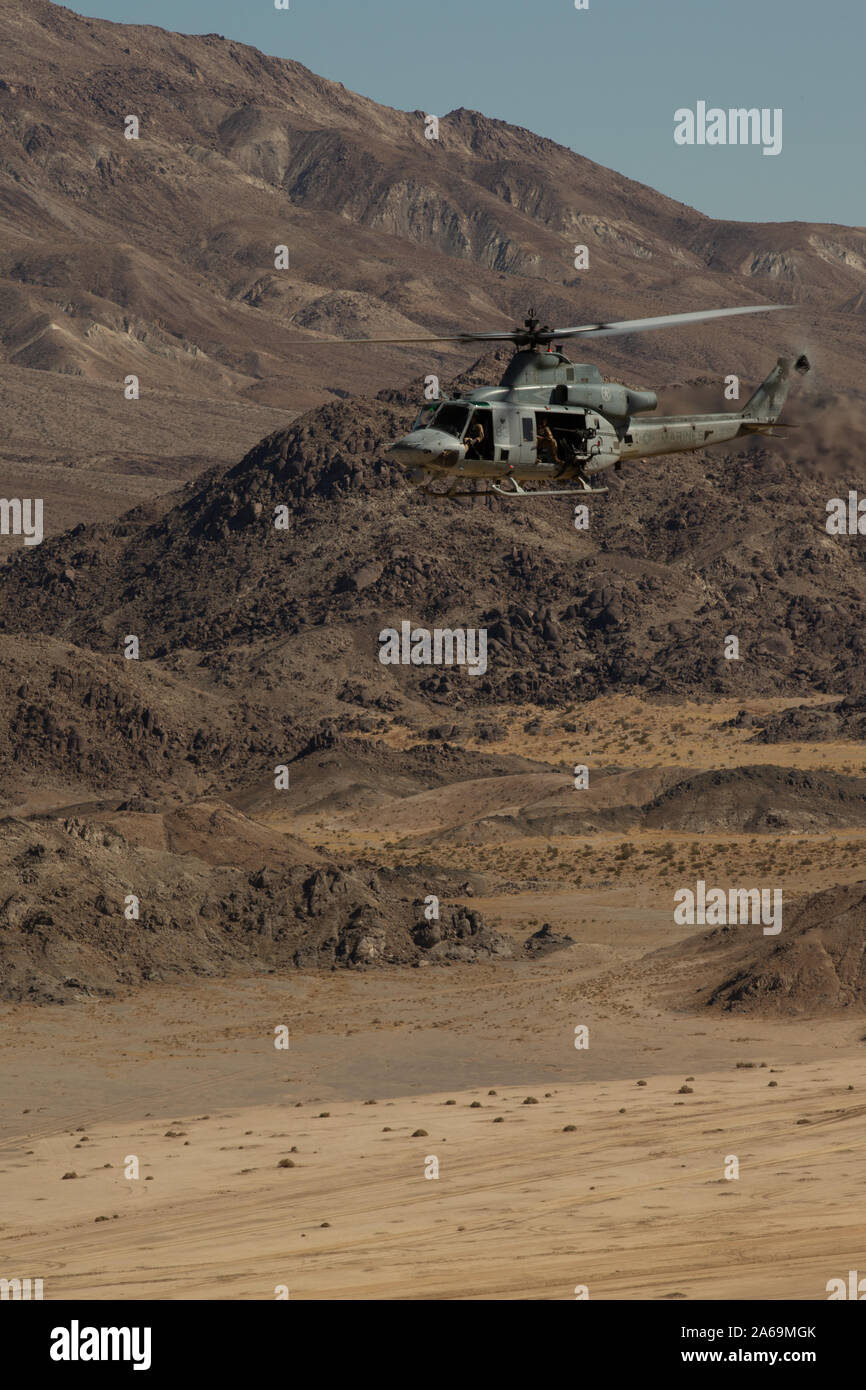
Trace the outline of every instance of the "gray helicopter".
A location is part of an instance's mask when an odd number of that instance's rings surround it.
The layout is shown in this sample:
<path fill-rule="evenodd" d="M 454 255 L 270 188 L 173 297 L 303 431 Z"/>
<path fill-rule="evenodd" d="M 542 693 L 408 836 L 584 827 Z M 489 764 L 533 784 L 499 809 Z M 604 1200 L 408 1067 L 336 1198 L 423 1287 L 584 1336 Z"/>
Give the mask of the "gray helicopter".
<path fill-rule="evenodd" d="M 410 481 L 436 496 L 484 495 L 476 491 L 459 491 L 463 479 L 488 479 L 492 491 L 506 497 L 536 497 L 607 492 L 607 488 L 594 486 L 592 479 L 611 467 L 617 470 L 628 460 L 704 448 L 755 433 L 768 433 L 776 424 L 790 387 L 792 369 L 804 374 L 811 366 L 803 354 L 793 361 L 782 358 L 739 412 L 635 419 L 657 408 L 657 393 L 605 381 L 595 365 L 571 362 L 554 343 L 571 338 L 621 335 L 748 313 L 766 312 L 793 306 L 761 305 L 729 308 L 556 329 L 541 325 L 531 309 L 523 327 L 507 331 L 461 333 L 452 337 L 357 339 L 346 342 L 413 343 L 514 343 L 516 349 L 498 386 L 473 389 L 453 399 L 433 401 L 421 408 L 411 432 L 386 449 L 389 458 L 407 470 Z M 570 486 L 527 491 L 521 484 L 570 482 Z M 434 491 L 429 484 L 436 478 L 449 483 L 445 492 Z"/>

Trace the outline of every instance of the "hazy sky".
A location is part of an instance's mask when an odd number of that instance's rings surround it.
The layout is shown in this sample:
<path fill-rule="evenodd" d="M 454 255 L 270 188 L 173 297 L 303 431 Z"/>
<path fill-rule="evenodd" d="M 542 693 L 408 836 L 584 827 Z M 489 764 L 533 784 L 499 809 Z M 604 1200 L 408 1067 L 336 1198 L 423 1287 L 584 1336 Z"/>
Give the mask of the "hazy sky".
<path fill-rule="evenodd" d="M 589 0 L 589 10 L 577 11 L 573 0 L 290 0 L 290 10 L 278 12 L 268 0 L 80 0 L 79 12 L 116 21 L 154 24 L 187 33 L 217 33 L 246 42 L 270 54 L 297 59 L 317 73 L 387 105 L 441 115 L 463 105 L 546 135 L 590 158 L 717 217 L 770 221 L 799 220 L 866 225 L 866 86 L 862 72 L 866 42 L 866 5 L 858 0 Z M 673 112 L 702 102 L 717 108 L 752 107 L 782 110 L 782 149 L 778 155 L 764 155 L 760 145 L 676 145 Z"/>

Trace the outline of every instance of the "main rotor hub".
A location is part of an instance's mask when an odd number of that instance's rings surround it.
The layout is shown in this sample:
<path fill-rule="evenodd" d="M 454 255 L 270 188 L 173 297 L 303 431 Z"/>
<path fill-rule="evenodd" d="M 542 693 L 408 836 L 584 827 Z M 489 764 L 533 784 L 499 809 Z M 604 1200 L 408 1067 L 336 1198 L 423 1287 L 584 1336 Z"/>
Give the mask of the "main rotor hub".
<path fill-rule="evenodd" d="M 536 317 L 534 308 L 530 308 L 529 315 L 524 321 L 524 329 L 515 328 L 515 345 L 517 349 L 528 348 L 533 351 L 541 344 L 550 340 L 553 335 L 550 327 L 546 325 L 542 326 L 540 320 Z"/>

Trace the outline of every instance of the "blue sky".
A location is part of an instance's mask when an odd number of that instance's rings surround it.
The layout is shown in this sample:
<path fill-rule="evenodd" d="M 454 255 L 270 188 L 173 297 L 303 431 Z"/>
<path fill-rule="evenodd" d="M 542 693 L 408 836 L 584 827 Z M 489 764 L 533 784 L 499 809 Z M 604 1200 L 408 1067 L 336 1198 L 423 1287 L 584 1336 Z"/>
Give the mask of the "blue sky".
<path fill-rule="evenodd" d="M 866 37 L 866 6 L 851 0 L 600 0 L 589 0 L 589 10 L 576 11 L 573 0 L 290 0 L 289 11 L 276 11 L 272 0 L 81 0 L 78 12 L 115 21 L 153 24 L 187 33 L 221 33 L 275 55 L 294 58 L 320 74 L 387 105 L 441 115 L 463 105 L 544 134 L 590 158 L 717 217 L 766 221 L 800 220 L 866 226 L 866 89 L 862 69 Z M 716 107 L 782 108 L 782 153 L 766 157 L 759 146 L 678 146 L 673 139 L 674 111 L 701 101 Z"/>

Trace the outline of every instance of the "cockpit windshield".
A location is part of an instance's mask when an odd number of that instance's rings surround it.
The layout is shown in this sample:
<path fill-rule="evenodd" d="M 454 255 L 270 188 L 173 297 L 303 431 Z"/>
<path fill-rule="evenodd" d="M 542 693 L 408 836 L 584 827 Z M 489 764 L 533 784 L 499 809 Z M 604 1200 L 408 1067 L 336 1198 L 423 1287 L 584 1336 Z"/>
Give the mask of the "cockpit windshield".
<path fill-rule="evenodd" d="M 460 438 L 466 428 L 470 414 L 470 407 L 452 402 L 445 402 L 438 409 L 433 419 L 434 427 L 453 436 Z"/>
<path fill-rule="evenodd" d="M 436 402 L 432 402 L 422 406 L 419 410 L 413 425 L 413 431 L 430 427 L 432 423 L 434 413 L 438 407 Z"/>

